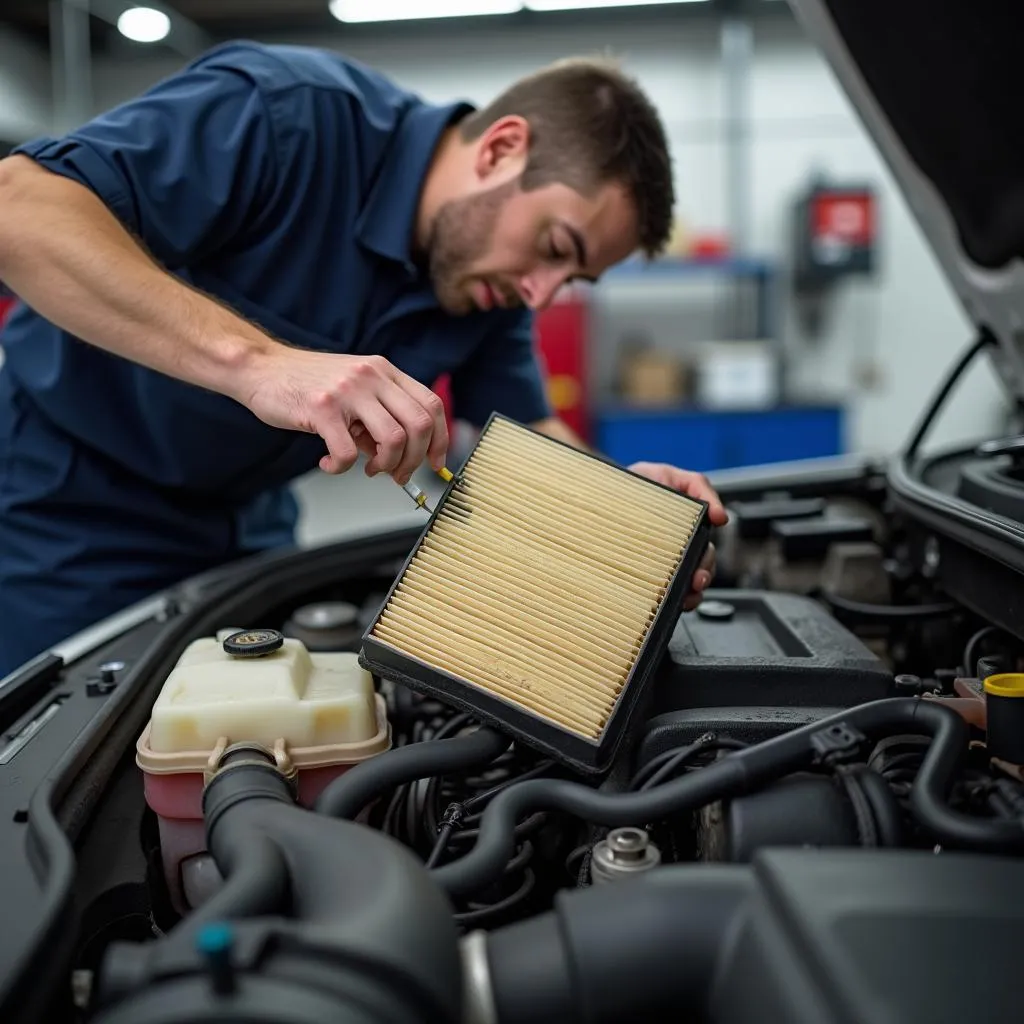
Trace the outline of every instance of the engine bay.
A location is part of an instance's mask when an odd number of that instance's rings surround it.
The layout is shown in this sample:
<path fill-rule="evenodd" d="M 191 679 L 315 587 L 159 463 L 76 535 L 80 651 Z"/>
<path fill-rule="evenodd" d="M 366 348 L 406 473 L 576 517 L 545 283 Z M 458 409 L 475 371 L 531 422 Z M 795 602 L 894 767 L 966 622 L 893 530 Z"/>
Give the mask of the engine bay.
<path fill-rule="evenodd" d="M 663 645 L 605 763 L 580 766 L 537 743 L 493 703 L 489 715 L 367 664 L 367 634 L 421 536 L 422 524 L 255 558 L 184 583 L 57 647 L 0 682 L 0 1020 L 5 1024 L 256 1024 L 604 1024 L 686 1019 L 709 1024 L 1016 1024 L 1021 1018 L 1016 941 L 1024 925 L 1024 289 L 1018 147 L 1011 145 L 1020 88 L 1017 5 L 972 8 L 969 46 L 959 10 L 918 2 L 790 0 L 805 29 L 827 58 L 972 323 L 974 335 L 901 452 L 886 461 L 860 457 L 723 473 L 713 480 L 731 519 L 714 533 L 719 575 L 695 612 L 660 609 Z M 1008 435 L 926 454 L 922 443 L 962 372 L 984 352 L 1009 397 Z M 474 594 L 488 596 L 493 578 L 466 562 Z M 549 710 L 564 678 L 535 680 Z"/>
<path fill-rule="evenodd" d="M 723 485 L 731 520 L 718 542 L 720 577 L 697 610 L 679 615 L 632 726 L 607 771 L 581 772 L 457 707 L 360 666 L 361 640 L 418 535 L 412 530 L 281 556 L 191 586 L 74 662 L 31 665 L 7 698 L 1 792 L 10 825 L 0 836 L 11 925 L 5 938 L 4 1021 L 155 1022 L 160 1021 L 602 1021 L 667 1019 L 683 1011 L 712 1022 L 1016 1019 L 1008 930 L 1020 926 L 1024 810 L 1017 691 L 1024 639 L 960 597 L 935 554 L 949 539 L 895 508 L 884 470 L 869 464 L 843 471 Z M 936 964 L 962 954 L 986 977 L 969 988 L 935 981 Z M 301 706 L 304 692 L 321 700 L 320 718 Z M 298 739 L 289 751 L 272 741 L 290 728 Z M 971 596 L 989 564 L 977 553 Z M 208 751 L 200 761 L 173 746 Z"/>

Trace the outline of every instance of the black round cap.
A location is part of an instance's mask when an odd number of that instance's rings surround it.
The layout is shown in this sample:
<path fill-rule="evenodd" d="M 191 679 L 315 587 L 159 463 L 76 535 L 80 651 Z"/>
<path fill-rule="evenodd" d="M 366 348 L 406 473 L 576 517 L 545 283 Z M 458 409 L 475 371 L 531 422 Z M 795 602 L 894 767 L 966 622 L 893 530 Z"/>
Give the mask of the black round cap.
<path fill-rule="evenodd" d="M 899 674 L 894 677 L 893 684 L 896 695 L 902 697 L 913 697 L 921 695 L 925 688 L 921 677 L 913 674 Z"/>
<path fill-rule="evenodd" d="M 223 641 L 223 649 L 227 654 L 237 657 L 259 657 L 275 652 L 283 646 L 284 636 L 281 632 L 271 629 L 255 629 L 240 631 L 232 634 Z"/>

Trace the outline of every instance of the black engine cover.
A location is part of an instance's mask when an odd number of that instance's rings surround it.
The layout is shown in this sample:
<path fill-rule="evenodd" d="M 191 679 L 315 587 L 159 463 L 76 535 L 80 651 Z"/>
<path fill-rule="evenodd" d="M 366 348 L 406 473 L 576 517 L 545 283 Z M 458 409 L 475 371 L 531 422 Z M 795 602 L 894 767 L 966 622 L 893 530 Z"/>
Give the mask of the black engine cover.
<path fill-rule="evenodd" d="M 746 1024 L 757 1021 L 797 1024 L 1008 1024 L 1021 1020 L 1019 973 L 1014 952 L 1024 919 L 1024 866 L 1017 860 L 885 851 L 777 851 L 761 855 L 755 865 L 756 887 L 745 909 L 743 926 L 719 966 L 709 1019 L 717 1024 Z"/>
<path fill-rule="evenodd" d="M 699 610 L 681 615 L 652 689 L 646 722 L 638 742 L 635 769 L 668 749 L 691 743 L 707 731 L 749 742 L 759 742 L 833 713 L 838 709 L 892 696 L 893 676 L 885 664 L 817 602 L 804 596 L 757 591 L 709 590 Z"/>
<path fill-rule="evenodd" d="M 848 707 L 891 695 L 892 677 L 886 666 L 859 640 L 815 601 L 802 596 L 754 591 L 708 591 L 703 605 L 695 612 L 681 615 L 661 669 L 651 712 L 657 714 L 687 708 L 729 706 Z"/>

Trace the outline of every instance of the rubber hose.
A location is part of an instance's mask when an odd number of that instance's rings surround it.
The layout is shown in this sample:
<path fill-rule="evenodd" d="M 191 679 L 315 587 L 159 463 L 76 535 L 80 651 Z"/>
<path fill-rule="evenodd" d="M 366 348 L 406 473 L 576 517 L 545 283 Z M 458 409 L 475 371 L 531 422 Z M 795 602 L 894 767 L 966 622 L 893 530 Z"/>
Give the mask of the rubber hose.
<path fill-rule="evenodd" d="M 610 828 L 661 819 L 751 791 L 809 764 L 815 756 L 812 736 L 840 726 L 860 730 L 869 740 L 895 731 L 929 733 L 933 739 L 914 783 L 910 803 L 912 813 L 936 840 L 949 846 L 997 852 L 1024 850 L 1024 823 L 971 818 L 948 807 L 945 801 L 967 743 L 967 726 L 958 714 L 940 705 L 913 698 L 892 698 L 846 710 L 735 753 L 696 772 L 642 793 L 601 794 L 583 785 L 559 780 L 530 780 L 499 794 L 482 815 L 478 843 L 462 858 L 434 870 L 432 876 L 449 894 L 463 896 L 494 882 L 513 853 L 515 823 L 526 814 L 539 810 L 557 810 Z"/>
<path fill-rule="evenodd" d="M 879 836 L 873 808 L 866 794 L 861 786 L 859 777 L 853 769 L 848 766 L 841 766 L 837 772 L 837 780 L 842 788 L 849 808 L 855 819 L 857 833 L 860 845 L 864 847 L 874 847 L 879 845 Z"/>
<path fill-rule="evenodd" d="M 736 935 L 736 919 L 754 883 L 749 872 L 735 866 L 707 865 L 695 874 L 689 867 L 672 865 L 623 883 L 566 891 L 555 897 L 555 910 L 493 931 L 484 939 L 495 1020 L 505 1024 L 610 1024 L 625 1021 L 709 1020 L 708 1004 L 723 943 Z"/>
<path fill-rule="evenodd" d="M 956 364 L 952 367 L 923 414 L 902 456 L 908 464 L 915 457 L 920 446 L 958 380 L 973 360 L 986 347 L 995 343 L 995 338 L 990 329 L 986 327 L 982 327 L 977 338 L 965 349 Z"/>
<path fill-rule="evenodd" d="M 268 836 L 216 828 L 230 809 L 253 800 L 293 806 L 294 800 L 287 783 L 270 763 L 251 763 L 262 759 L 245 750 L 229 758 L 219 774 L 215 776 L 204 792 L 203 805 L 208 847 L 225 881 L 221 888 L 205 903 L 189 915 L 175 931 L 186 930 L 193 932 L 212 921 L 251 917 L 280 912 L 288 898 L 290 888 L 287 862 L 277 844 Z M 248 758 L 249 764 L 231 764 L 239 758 Z"/>
<path fill-rule="evenodd" d="M 249 837 L 246 847 L 234 858 L 230 872 L 223 886 L 201 906 L 190 914 L 175 930 L 197 931 L 210 922 L 225 920 L 237 920 L 280 912 L 287 900 L 289 889 L 287 865 L 283 855 L 275 843 L 266 836 Z"/>
<path fill-rule="evenodd" d="M 899 806 L 888 784 L 882 776 L 865 767 L 860 767 L 857 772 L 857 780 L 872 809 L 878 833 L 879 846 L 892 848 L 900 846 L 902 841 L 903 823 Z"/>
<path fill-rule="evenodd" d="M 397 786 L 425 778 L 471 770 L 485 766 L 506 751 L 512 742 L 508 736 L 489 728 L 481 728 L 472 733 L 448 739 L 415 743 L 394 749 L 357 765 L 327 786 L 316 802 L 315 808 L 317 812 L 336 818 L 354 819 L 359 812 L 376 798 Z"/>

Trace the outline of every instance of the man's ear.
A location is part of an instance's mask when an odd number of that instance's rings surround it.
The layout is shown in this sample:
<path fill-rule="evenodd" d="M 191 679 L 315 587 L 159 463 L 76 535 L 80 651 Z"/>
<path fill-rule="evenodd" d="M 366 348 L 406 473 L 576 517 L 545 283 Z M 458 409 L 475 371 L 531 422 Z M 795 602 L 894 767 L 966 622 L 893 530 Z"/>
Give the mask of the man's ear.
<path fill-rule="evenodd" d="M 477 141 L 477 149 L 474 169 L 481 179 L 493 179 L 497 173 L 503 180 L 522 173 L 528 158 L 530 142 L 530 126 L 526 119 L 518 115 L 508 115 L 493 122 L 483 133 Z"/>

